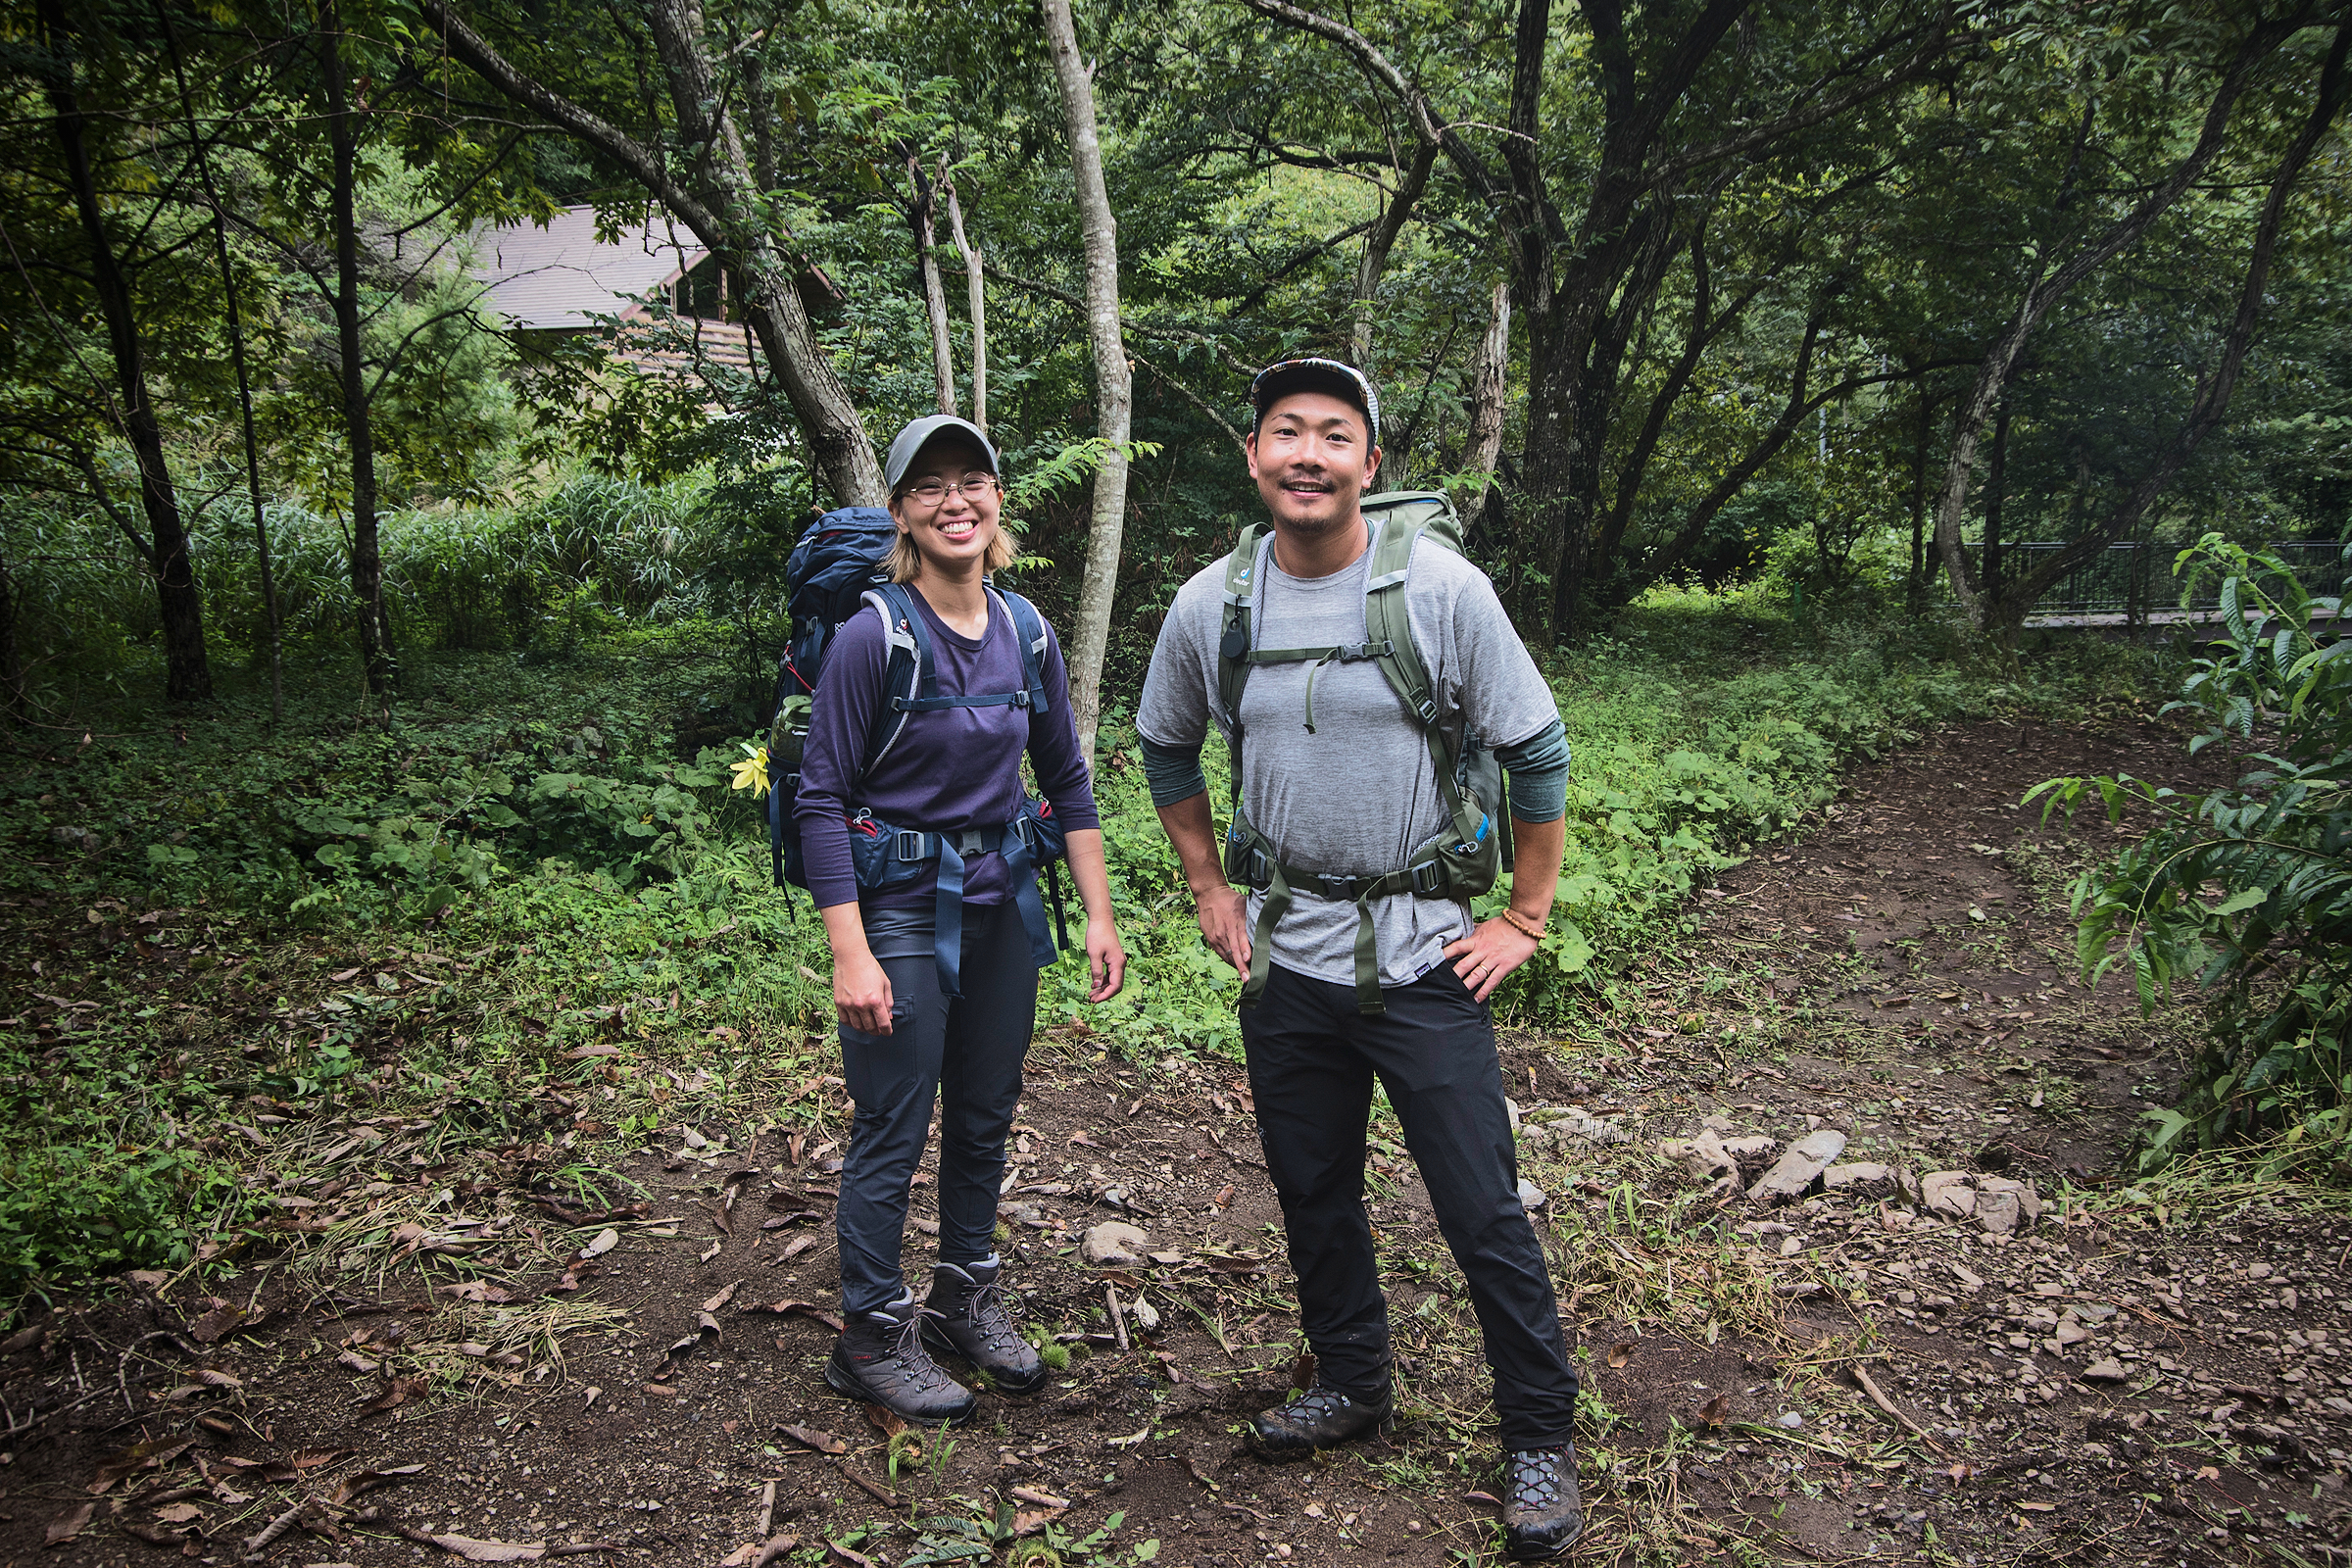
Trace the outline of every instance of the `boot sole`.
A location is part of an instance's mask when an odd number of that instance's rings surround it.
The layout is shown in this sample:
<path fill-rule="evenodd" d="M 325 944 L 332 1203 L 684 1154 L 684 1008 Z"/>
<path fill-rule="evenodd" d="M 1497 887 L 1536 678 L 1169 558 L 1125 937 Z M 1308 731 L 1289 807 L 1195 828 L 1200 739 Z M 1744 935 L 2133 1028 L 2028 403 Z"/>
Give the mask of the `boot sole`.
<path fill-rule="evenodd" d="M 1001 1396 L 1019 1397 L 1033 1395 L 1044 1389 L 1051 1378 L 1051 1369 L 1041 1366 L 1037 1377 L 1024 1385 L 996 1376 L 972 1361 L 944 1335 L 935 1331 L 927 1320 L 919 1331 L 925 1348 L 937 1353 L 952 1356 L 967 1365 L 995 1392 Z"/>
<path fill-rule="evenodd" d="M 1556 1560 L 1566 1555 L 1581 1540 L 1584 1532 L 1580 1524 L 1578 1531 L 1555 1546 L 1536 1548 L 1513 1544 L 1505 1548 L 1508 1560 L 1521 1562 Z"/>
<path fill-rule="evenodd" d="M 828 1358 L 825 1369 L 825 1383 L 836 1393 L 855 1401 L 891 1408 L 877 1395 L 856 1383 Z M 958 1428 L 969 1423 L 977 1412 L 977 1401 L 974 1397 L 960 1414 L 945 1418 L 945 1424 L 952 1428 Z M 922 1418 L 892 1410 L 911 1426 L 928 1427 L 940 1424 L 940 1418 Z"/>

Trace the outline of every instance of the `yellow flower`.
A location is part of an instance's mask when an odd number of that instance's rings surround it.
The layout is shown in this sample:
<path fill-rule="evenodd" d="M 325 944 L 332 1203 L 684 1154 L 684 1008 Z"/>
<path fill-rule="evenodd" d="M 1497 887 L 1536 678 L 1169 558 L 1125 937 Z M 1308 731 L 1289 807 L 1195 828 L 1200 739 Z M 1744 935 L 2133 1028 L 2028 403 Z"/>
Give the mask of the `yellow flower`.
<path fill-rule="evenodd" d="M 734 775 L 732 785 L 733 790 L 751 790 L 760 796 L 766 796 L 771 786 L 767 770 L 768 755 L 766 747 L 745 742 L 742 746 L 747 758 L 730 764 Z"/>

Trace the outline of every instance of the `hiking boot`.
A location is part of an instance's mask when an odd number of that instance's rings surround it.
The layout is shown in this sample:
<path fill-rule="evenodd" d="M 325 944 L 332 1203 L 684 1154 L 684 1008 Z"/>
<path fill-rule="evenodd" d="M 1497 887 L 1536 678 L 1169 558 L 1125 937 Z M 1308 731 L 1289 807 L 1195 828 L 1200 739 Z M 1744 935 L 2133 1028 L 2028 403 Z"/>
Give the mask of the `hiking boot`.
<path fill-rule="evenodd" d="M 1506 1555 L 1513 1561 L 1544 1560 L 1563 1555 L 1581 1537 L 1584 1520 L 1573 1446 L 1509 1452 L 1505 1462 L 1503 1518 Z"/>
<path fill-rule="evenodd" d="M 1004 1306 L 1001 1259 L 992 1258 L 962 1266 L 943 1262 L 936 1266 L 921 1324 L 921 1339 L 932 1350 L 958 1355 L 983 1375 L 998 1393 L 1015 1396 L 1032 1394 L 1044 1386 L 1049 1375 L 1038 1350 L 1026 1342 Z"/>
<path fill-rule="evenodd" d="M 961 1425 L 976 1410 L 976 1396 L 937 1366 L 921 1343 L 920 1325 L 925 1312 L 907 1292 L 879 1311 L 852 1314 L 828 1360 L 824 1378 L 833 1390 L 851 1398 L 883 1406 L 908 1423 L 917 1426 Z"/>
<path fill-rule="evenodd" d="M 1393 1422 L 1393 1399 L 1385 1391 L 1376 1402 L 1367 1402 L 1317 1385 L 1251 1418 L 1249 1443 L 1258 1457 L 1269 1462 L 1289 1462 L 1385 1429 Z"/>

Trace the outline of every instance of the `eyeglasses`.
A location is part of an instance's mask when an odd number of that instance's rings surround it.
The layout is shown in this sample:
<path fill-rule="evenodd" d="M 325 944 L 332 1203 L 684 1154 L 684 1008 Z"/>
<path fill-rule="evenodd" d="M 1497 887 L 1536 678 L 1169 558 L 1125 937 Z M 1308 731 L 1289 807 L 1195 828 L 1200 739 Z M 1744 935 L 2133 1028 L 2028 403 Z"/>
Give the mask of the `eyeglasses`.
<path fill-rule="evenodd" d="M 966 501 L 976 502 L 994 493 L 999 483 L 995 475 L 973 474 L 954 486 L 939 480 L 926 480 L 910 486 L 902 494 L 928 507 L 940 507 L 952 491 L 959 492 Z"/>

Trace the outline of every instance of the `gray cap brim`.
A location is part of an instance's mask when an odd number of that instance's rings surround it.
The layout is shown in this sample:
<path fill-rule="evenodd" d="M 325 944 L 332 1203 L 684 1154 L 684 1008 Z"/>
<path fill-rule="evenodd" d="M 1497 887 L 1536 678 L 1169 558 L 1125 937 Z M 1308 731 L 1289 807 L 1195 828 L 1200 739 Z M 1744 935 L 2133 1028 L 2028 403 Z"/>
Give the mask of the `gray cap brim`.
<path fill-rule="evenodd" d="M 925 446 L 939 434 L 953 431 L 975 443 L 986 456 L 990 470 L 1002 477 L 1002 462 L 996 447 L 978 426 L 956 416 L 934 415 L 914 419 L 902 429 L 891 444 L 884 462 L 885 483 L 895 491 Z"/>

